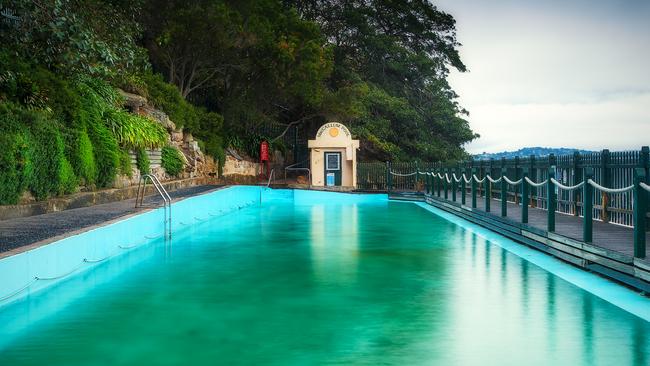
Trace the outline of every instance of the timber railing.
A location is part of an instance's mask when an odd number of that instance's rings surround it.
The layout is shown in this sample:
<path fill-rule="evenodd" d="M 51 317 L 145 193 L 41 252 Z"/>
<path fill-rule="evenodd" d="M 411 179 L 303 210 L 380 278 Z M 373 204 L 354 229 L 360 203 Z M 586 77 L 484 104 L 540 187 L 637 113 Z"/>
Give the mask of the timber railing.
<path fill-rule="evenodd" d="M 555 213 L 583 217 L 583 241 L 587 243 L 593 242 L 593 220 L 634 228 L 634 257 L 645 258 L 645 238 L 648 227 L 647 215 L 650 198 L 650 154 L 647 146 L 637 151 L 611 152 L 607 150 L 585 154 L 576 153 L 569 155 L 537 157 L 533 156 L 484 160 L 474 160 L 452 163 L 358 163 L 357 172 L 358 189 L 394 192 L 416 191 L 476 208 L 478 199 L 485 200 L 484 208 L 487 212 L 500 210 L 501 217 L 507 217 L 508 202 L 521 205 L 521 223 L 528 223 L 528 207 L 544 209 L 548 212 L 547 231 L 555 232 Z M 490 207 L 493 200 L 500 201 L 499 207 Z"/>

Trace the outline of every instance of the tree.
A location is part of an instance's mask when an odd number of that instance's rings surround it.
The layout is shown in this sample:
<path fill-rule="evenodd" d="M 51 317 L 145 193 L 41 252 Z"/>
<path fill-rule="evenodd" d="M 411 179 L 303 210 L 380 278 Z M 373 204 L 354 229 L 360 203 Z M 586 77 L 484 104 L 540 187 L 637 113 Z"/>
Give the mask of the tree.
<path fill-rule="evenodd" d="M 337 111 L 339 118 L 350 124 L 352 130 L 362 138 L 362 156 L 372 159 L 406 159 L 443 160 L 459 158 L 464 155 L 463 144 L 477 137 L 471 130 L 467 121 L 462 117 L 468 114 L 455 100 L 457 96 L 446 81 L 450 67 L 467 71 L 458 54 L 454 19 L 426 1 L 372 0 L 308 0 L 304 1 L 285 1 L 286 6 L 295 6 L 303 16 L 318 23 L 326 37 L 334 47 L 334 67 L 328 85 L 332 95 L 351 89 L 362 91 L 356 94 L 357 103 L 347 103 L 357 106 L 350 115 Z"/>

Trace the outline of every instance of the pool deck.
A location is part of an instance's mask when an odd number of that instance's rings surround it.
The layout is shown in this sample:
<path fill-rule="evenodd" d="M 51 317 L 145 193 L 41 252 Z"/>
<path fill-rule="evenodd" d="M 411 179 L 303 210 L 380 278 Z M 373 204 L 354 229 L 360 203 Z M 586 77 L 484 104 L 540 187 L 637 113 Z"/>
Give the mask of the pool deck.
<path fill-rule="evenodd" d="M 155 194 L 145 197 L 145 207 L 135 209 L 135 199 L 131 199 L 50 213 L 40 215 L 10 219 L 0 221 L 0 258 L 12 255 L 90 229 L 100 225 L 104 225 L 134 214 L 154 208 L 161 204 L 161 198 Z M 178 200 L 218 189 L 223 186 L 213 185 L 200 185 L 168 192 L 173 200 Z"/>
<path fill-rule="evenodd" d="M 471 194 L 466 195 L 466 203 L 462 205 L 460 194 L 454 203 L 450 193 L 448 198 L 413 192 L 392 192 L 390 198 L 396 199 L 424 201 L 436 207 L 455 214 L 510 238 L 576 265 L 609 277 L 650 294 L 650 235 L 646 237 L 646 259 L 633 258 L 633 228 L 593 220 L 593 240 L 589 243 L 583 242 L 583 218 L 575 216 L 555 213 L 556 228 L 555 232 L 547 232 L 547 211 L 538 208 L 528 207 L 528 224 L 521 224 L 521 206 L 509 201 L 507 205 L 507 217 L 501 217 L 501 201 L 494 199 L 490 202 L 490 212 L 485 212 L 485 197 L 477 197 L 477 208 L 471 208 Z"/>

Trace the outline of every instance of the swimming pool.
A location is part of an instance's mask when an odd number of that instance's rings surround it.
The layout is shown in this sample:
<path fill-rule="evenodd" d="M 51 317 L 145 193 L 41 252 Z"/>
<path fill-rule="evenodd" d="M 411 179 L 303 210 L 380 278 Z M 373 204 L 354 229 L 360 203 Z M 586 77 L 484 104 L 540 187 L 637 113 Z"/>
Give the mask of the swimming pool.
<path fill-rule="evenodd" d="M 174 208 L 175 224 L 173 240 L 154 239 L 141 242 L 142 232 L 150 235 L 157 231 L 158 211 L 130 218 L 131 223 L 111 226 L 75 238 L 74 250 L 87 246 L 84 258 L 110 256 L 121 241 L 127 250 L 0 308 L 0 365 L 116 365 L 241 364 L 304 365 L 308 364 L 483 365 L 647 365 L 650 361 L 650 323 L 642 318 L 647 299 L 580 270 L 575 278 L 573 268 L 495 235 L 419 204 L 388 201 L 385 195 L 360 195 L 292 190 L 262 190 L 256 187 L 234 187 L 177 203 Z M 581 284 L 604 297 L 612 294 L 632 299 L 631 310 L 639 309 L 635 315 L 574 284 Z M 21 282 L 17 281 L 8 289 L 18 288 Z M 57 271 L 69 268 L 59 263 Z"/>

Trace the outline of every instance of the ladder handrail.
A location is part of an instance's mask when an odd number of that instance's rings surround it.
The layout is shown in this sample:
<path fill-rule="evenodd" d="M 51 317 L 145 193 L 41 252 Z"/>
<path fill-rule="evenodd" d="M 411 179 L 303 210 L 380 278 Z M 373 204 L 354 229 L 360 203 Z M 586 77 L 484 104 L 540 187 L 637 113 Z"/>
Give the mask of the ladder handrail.
<path fill-rule="evenodd" d="M 275 174 L 275 168 L 273 168 L 270 173 L 269 176 L 269 178 L 267 183 L 267 187 L 268 189 L 271 183 L 272 178 L 274 178 Z"/>
<path fill-rule="evenodd" d="M 156 176 L 151 174 L 146 174 L 141 176 L 140 180 L 139 180 L 135 206 L 137 208 L 143 206 L 143 202 L 146 191 L 146 187 L 147 179 L 149 179 L 163 200 L 164 220 L 164 224 L 165 236 L 171 238 L 172 226 L 172 200 L 170 195 Z"/>

